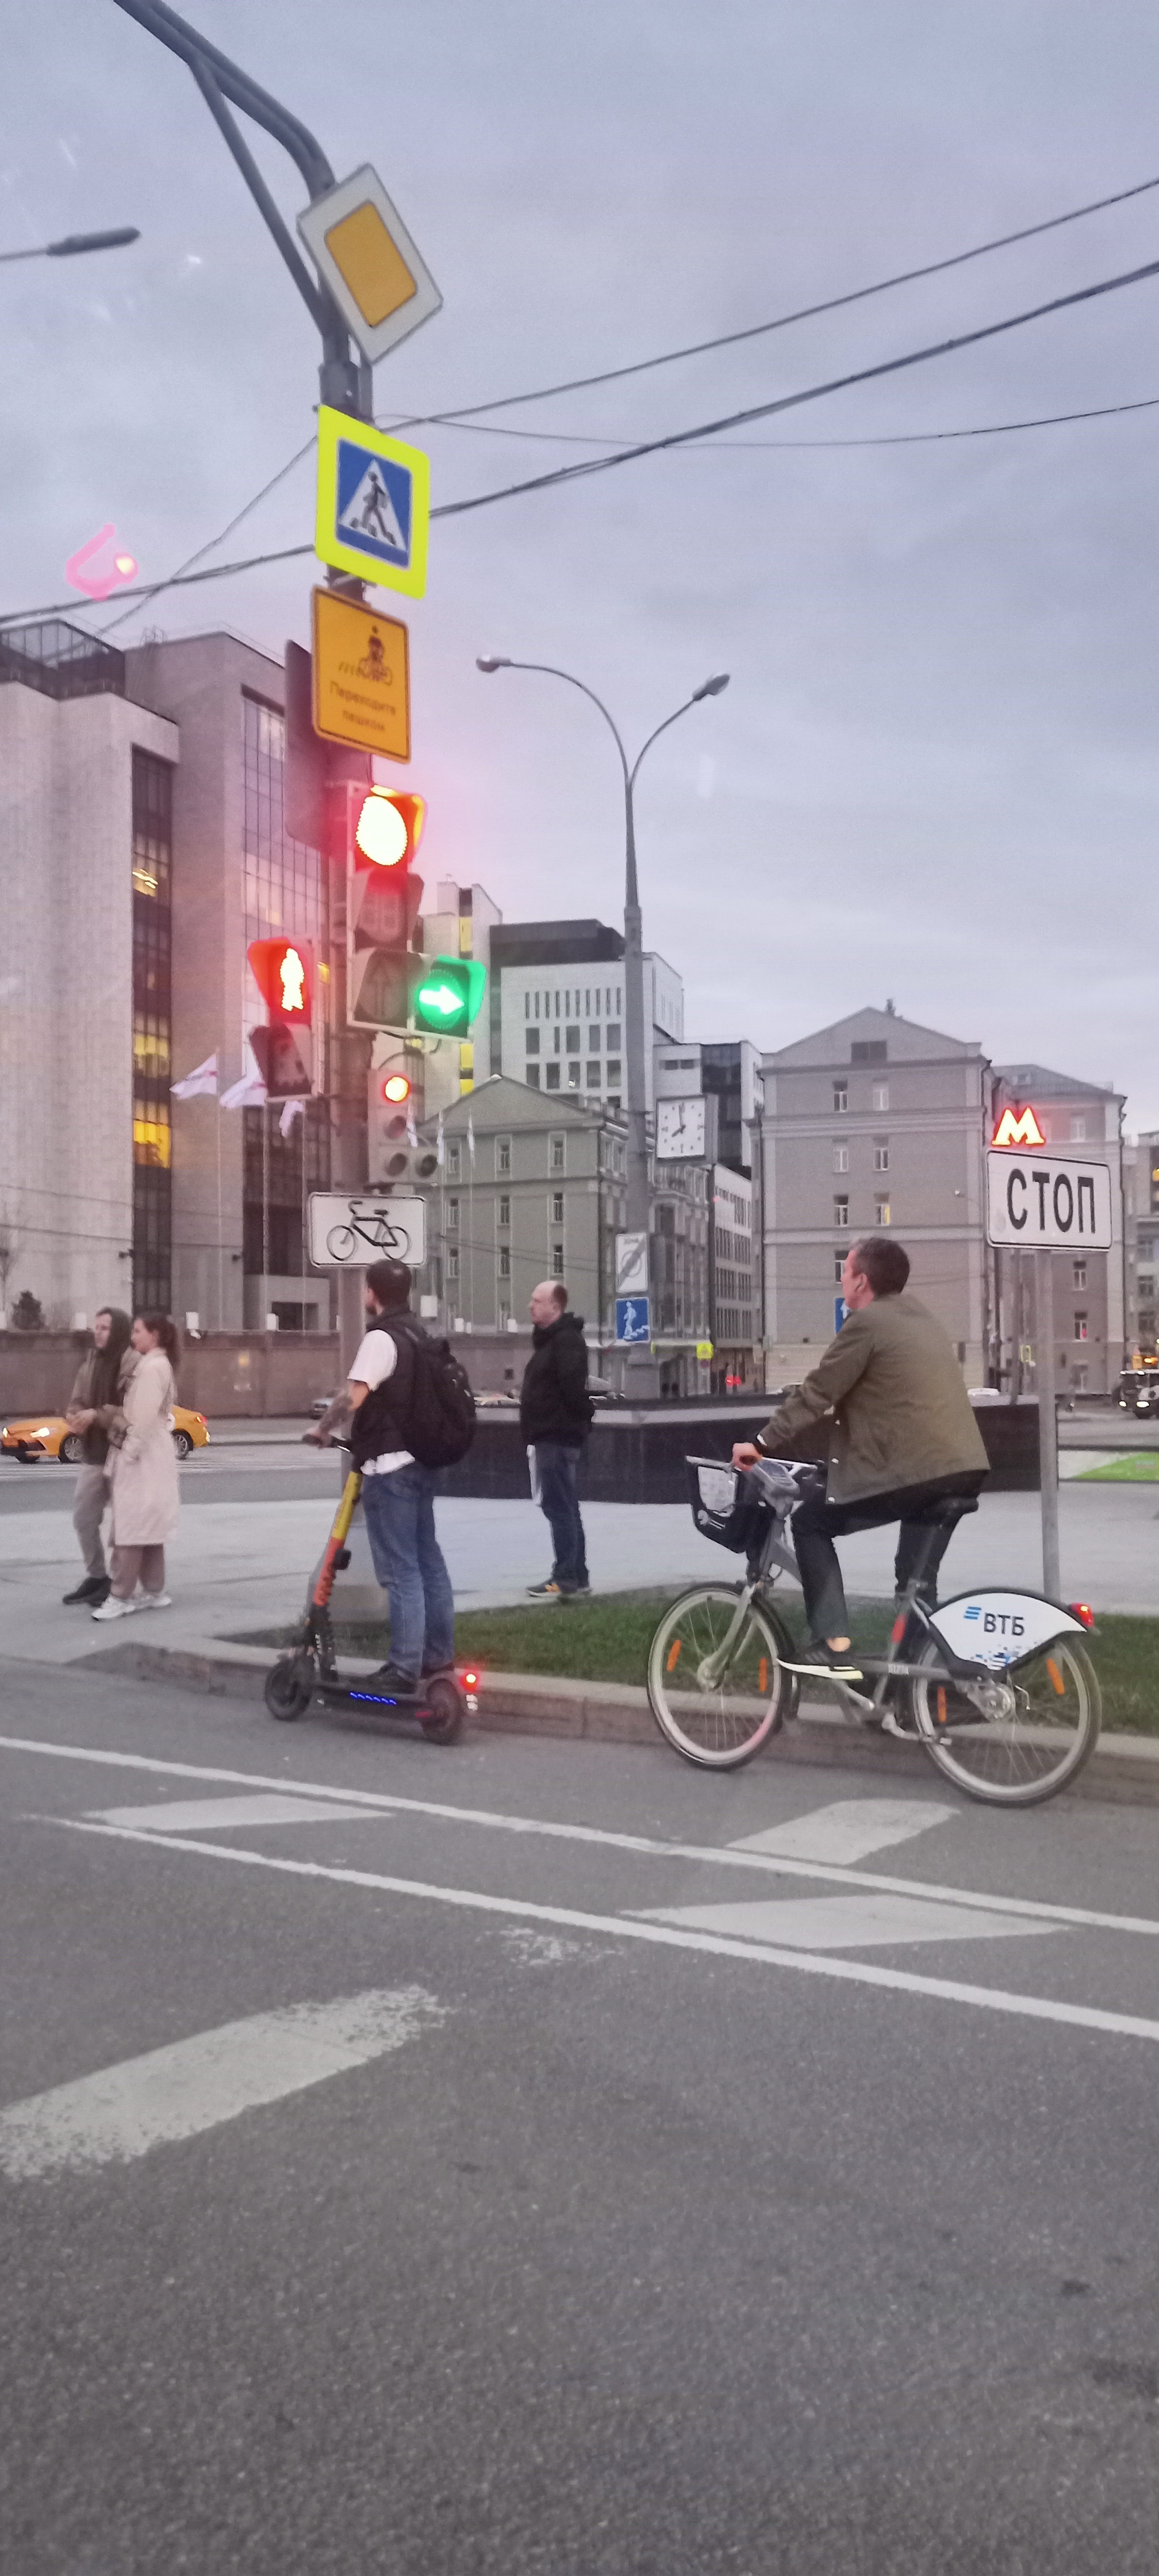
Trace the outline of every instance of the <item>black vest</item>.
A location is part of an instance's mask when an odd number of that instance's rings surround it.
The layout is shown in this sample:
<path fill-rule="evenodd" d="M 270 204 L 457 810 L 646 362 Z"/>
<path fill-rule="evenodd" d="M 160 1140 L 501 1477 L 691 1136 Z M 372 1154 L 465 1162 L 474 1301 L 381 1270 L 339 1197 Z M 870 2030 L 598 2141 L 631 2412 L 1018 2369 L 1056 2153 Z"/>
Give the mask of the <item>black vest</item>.
<path fill-rule="evenodd" d="M 369 1393 L 353 1415 L 350 1439 L 352 1462 L 359 1470 L 376 1457 L 410 1447 L 408 1431 L 414 1368 L 414 1333 L 420 1329 L 409 1315 L 395 1315 L 388 1321 L 383 1318 L 370 1329 L 387 1333 L 398 1353 L 394 1372 Z"/>

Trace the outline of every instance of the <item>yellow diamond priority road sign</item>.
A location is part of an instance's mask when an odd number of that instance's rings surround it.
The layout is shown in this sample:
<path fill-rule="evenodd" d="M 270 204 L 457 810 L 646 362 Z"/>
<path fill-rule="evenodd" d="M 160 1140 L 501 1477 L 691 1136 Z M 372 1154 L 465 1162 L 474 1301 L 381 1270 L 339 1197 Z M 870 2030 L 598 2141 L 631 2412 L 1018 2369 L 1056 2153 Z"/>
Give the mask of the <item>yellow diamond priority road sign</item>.
<path fill-rule="evenodd" d="M 312 597 L 313 728 L 319 736 L 404 762 L 410 759 L 408 630 L 404 624 L 331 590 L 315 588 Z"/>
<path fill-rule="evenodd" d="M 297 216 L 297 228 L 366 360 L 373 364 L 441 307 L 442 297 L 407 229 L 373 168 L 366 164 Z"/>

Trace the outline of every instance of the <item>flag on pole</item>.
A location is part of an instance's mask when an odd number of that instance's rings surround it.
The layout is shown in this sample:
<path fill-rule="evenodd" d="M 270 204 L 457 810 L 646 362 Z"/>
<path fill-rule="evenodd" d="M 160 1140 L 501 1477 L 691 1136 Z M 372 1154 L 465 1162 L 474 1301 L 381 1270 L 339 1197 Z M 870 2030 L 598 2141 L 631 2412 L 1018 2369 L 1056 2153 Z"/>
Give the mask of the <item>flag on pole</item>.
<path fill-rule="evenodd" d="M 476 1153 L 472 1114 L 469 1110 L 467 1126 L 467 1137 L 470 1162 L 474 1165 Z"/>
<path fill-rule="evenodd" d="M 414 1113 L 413 1099 L 408 1101 L 406 1131 L 408 1144 L 412 1150 L 417 1150 L 418 1142 Z"/>
<path fill-rule="evenodd" d="M 444 1166 L 445 1160 L 444 1127 L 443 1114 L 440 1110 L 438 1121 L 436 1145 L 436 1158 L 437 1164 L 440 1168 Z"/>
<path fill-rule="evenodd" d="M 256 1069 L 247 1072 L 227 1090 L 220 1095 L 220 1106 L 230 1109 L 264 1105 L 268 1097 L 266 1087 Z"/>
<path fill-rule="evenodd" d="M 217 1096 L 218 1083 L 218 1059 L 216 1050 L 188 1075 L 170 1086 L 172 1095 L 182 1100 L 201 1095 Z"/>
<path fill-rule="evenodd" d="M 286 1101 L 279 1120 L 279 1131 L 283 1139 L 288 1139 L 292 1129 L 295 1118 L 303 1115 L 304 1105 L 302 1099 L 291 1099 Z"/>

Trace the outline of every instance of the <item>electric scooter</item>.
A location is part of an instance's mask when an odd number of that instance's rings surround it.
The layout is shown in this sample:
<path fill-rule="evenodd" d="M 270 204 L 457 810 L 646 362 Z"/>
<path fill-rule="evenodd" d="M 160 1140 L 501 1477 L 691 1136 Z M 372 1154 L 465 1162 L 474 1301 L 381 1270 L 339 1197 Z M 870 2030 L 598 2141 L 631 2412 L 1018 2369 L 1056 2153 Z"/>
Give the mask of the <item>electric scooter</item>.
<path fill-rule="evenodd" d="M 286 1722 L 299 1719 L 311 1705 L 377 1707 L 415 1719 L 428 1740 L 449 1746 L 461 1736 L 466 1716 L 477 1711 L 478 1673 L 471 1669 L 459 1676 L 452 1668 L 424 1679 L 412 1695 L 384 1690 L 373 1675 L 359 1680 L 344 1678 L 337 1672 L 329 1607 L 335 1576 L 350 1564 L 350 1551 L 346 1543 L 364 1480 L 356 1468 L 347 1476 L 318 1574 L 312 1586 L 299 1632 L 292 1650 L 272 1667 L 265 1684 L 265 1702 L 271 1717 Z"/>

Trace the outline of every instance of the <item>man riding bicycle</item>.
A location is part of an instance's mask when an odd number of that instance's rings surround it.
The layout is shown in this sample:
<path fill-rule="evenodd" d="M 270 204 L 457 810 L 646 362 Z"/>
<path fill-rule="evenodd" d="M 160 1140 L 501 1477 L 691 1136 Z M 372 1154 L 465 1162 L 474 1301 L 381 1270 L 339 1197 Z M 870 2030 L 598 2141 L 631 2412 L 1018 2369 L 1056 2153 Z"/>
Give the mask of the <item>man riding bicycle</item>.
<path fill-rule="evenodd" d="M 736 1469 L 752 1468 L 763 1457 L 792 1453 L 793 1440 L 827 1416 L 832 1417 L 829 1462 L 792 1516 L 793 1535 L 811 1639 L 808 1661 L 851 1681 L 860 1677 L 849 1663 L 848 1613 L 834 1538 L 899 1520 L 901 1527 L 895 1565 L 895 1587 L 900 1594 L 913 1573 L 920 1548 L 930 1548 L 920 1591 L 930 1607 L 936 1602 L 936 1574 L 951 1533 L 949 1525 L 930 1534 L 930 1511 L 946 1496 L 976 1496 L 989 1466 L 951 1342 L 934 1316 L 906 1288 L 911 1264 L 902 1246 L 890 1236 L 872 1235 L 852 1245 L 841 1272 L 847 1320 L 814 1369 L 773 1415 L 754 1442 L 737 1442 L 732 1453 Z"/>

